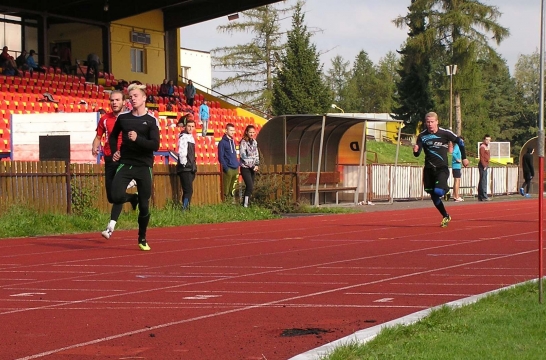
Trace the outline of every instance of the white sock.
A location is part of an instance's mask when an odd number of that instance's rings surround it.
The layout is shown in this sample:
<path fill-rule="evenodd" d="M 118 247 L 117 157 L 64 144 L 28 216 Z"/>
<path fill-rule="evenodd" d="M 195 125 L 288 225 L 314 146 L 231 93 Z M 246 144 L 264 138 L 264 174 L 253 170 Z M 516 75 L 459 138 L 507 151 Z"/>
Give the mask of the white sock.
<path fill-rule="evenodd" d="M 110 220 L 110 221 L 107 227 L 109 229 L 113 232 L 115 228 L 115 226 L 117 222 L 113 220 Z"/>

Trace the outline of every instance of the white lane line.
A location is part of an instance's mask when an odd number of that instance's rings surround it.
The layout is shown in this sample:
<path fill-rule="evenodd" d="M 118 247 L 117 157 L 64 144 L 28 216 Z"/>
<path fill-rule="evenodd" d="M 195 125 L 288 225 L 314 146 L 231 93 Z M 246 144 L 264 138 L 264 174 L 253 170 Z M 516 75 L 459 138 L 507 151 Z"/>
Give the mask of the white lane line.
<path fill-rule="evenodd" d="M 246 281 L 248 282 L 240 281 L 226 281 L 225 284 L 261 284 L 259 285 L 266 284 L 278 284 L 280 285 L 289 284 L 300 285 L 298 284 L 305 285 L 343 285 L 350 284 L 347 282 L 280 282 L 266 281 L 262 281 L 256 280 L 258 281 Z"/>
<path fill-rule="evenodd" d="M 125 265 L 105 264 L 54 264 L 49 266 L 58 267 L 94 267 L 107 268 L 111 267 L 118 268 L 116 267 L 123 268 L 146 268 L 149 266 L 147 265 Z M 88 259 L 91 260 L 93 259 Z"/>
<path fill-rule="evenodd" d="M 124 337 L 182 324 L 215 317 L 283 303 L 342 291 L 352 289 L 363 286 L 384 283 L 399 279 L 404 279 L 415 276 L 429 274 L 434 272 L 443 271 L 496 260 L 535 253 L 536 251 L 532 250 L 494 258 L 477 260 L 470 262 L 446 266 L 413 273 L 399 275 L 388 278 L 321 291 L 263 303 L 230 310 L 221 311 L 214 313 L 181 320 L 166 323 L 100 338 L 55 349 L 20 358 L 15 360 L 29 360 L 46 356 L 67 350 L 95 344 L 104 342 Z M 93 300 L 99 300 L 112 297 L 118 295 L 109 295 L 91 299 L 75 301 L 59 306 L 72 305 Z M 21 310 L 24 311 L 55 307 L 58 305 L 50 305 L 41 307 Z M 150 289 L 132 292 L 132 294 L 143 293 L 153 291 Z M 300 269 L 315 267 L 319 264 L 309 265 L 298 267 Z M 350 260 L 340 260 L 329 263 L 332 264 L 346 262 Z M 423 251 L 423 249 L 405 251 L 404 253 L 409 253 L 419 251 Z M 6 314 L 20 312 L 18 311 L 8 311 L 0 314 Z M 272 271 L 262 273 L 265 275 L 272 272 Z M 357 258 L 361 260 L 367 257 Z M 167 290 L 165 287 L 160 290 Z M 353 259 L 350 261 L 355 261 L 358 259 Z M 243 276 L 251 276 L 249 275 L 240 275 Z M 254 273 L 252 276 L 258 275 Z M 328 263 L 320 265 L 327 265 Z"/>
<path fill-rule="evenodd" d="M 18 288 L 12 287 L 14 288 L 4 288 L 4 290 L 16 290 L 37 291 L 71 291 L 69 292 L 79 291 L 86 292 L 84 291 L 95 292 L 118 292 L 127 291 L 125 290 L 101 289 L 91 289 L 69 288 L 34 288 L 16 287 Z"/>
<path fill-rule="evenodd" d="M 320 276 L 324 277 L 331 276 L 389 276 L 393 274 L 387 273 L 318 273 L 320 274 L 314 273 L 304 273 L 298 274 L 286 273 L 288 274 L 282 273 L 284 274 L 276 274 L 279 276 Z"/>
<path fill-rule="evenodd" d="M 508 253 L 492 253 L 488 254 L 478 253 L 470 254 L 466 253 L 458 254 L 438 253 L 433 253 L 435 254 L 425 254 L 428 256 L 447 256 L 451 257 L 456 256 L 456 257 L 467 256 L 496 256 L 511 255 Z"/>
<path fill-rule="evenodd" d="M 35 281 L 38 279 L 21 278 L 10 278 L 0 277 L 0 281 Z M 10 286 L 13 286 L 13 284 L 8 285 Z M 7 285 L 3 285 L 6 286 L 8 286 Z"/>
<path fill-rule="evenodd" d="M 434 283 L 428 282 L 424 283 L 408 282 L 399 283 L 393 282 L 392 285 L 417 285 L 422 286 L 426 285 L 427 286 L 499 286 L 499 284 L 497 283 Z"/>
<path fill-rule="evenodd" d="M 239 294 L 297 294 L 301 292 L 286 292 L 264 291 L 235 291 L 217 290 L 219 291 L 213 290 L 201 290 L 197 291 L 193 290 L 168 290 L 165 292 L 170 293 L 189 293 L 189 292 L 193 293 L 197 292 L 206 293 L 208 292 L 213 293 L 218 293 Z"/>
<path fill-rule="evenodd" d="M 527 277 L 536 275 L 536 271 L 535 273 L 523 274 L 431 274 L 431 276 L 436 277 Z"/>
<path fill-rule="evenodd" d="M 62 271 L 42 270 L 0 270 L 0 273 L 34 273 L 43 274 L 41 273 L 48 274 L 50 273 L 53 274 L 97 274 L 97 272 L 93 272 L 75 271 Z"/>
<path fill-rule="evenodd" d="M 327 267 L 323 266 L 325 267 L 317 267 L 317 269 L 352 269 L 373 270 L 423 270 L 427 268 L 425 267 L 382 267 L 360 266 L 351 266 L 339 267 L 337 266 Z"/>
<path fill-rule="evenodd" d="M 384 295 L 407 296 L 433 296 L 431 297 L 440 296 L 471 296 L 474 294 L 454 293 L 394 293 L 388 292 L 390 293 L 374 292 L 347 292 L 343 294 L 350 295 Z"/>

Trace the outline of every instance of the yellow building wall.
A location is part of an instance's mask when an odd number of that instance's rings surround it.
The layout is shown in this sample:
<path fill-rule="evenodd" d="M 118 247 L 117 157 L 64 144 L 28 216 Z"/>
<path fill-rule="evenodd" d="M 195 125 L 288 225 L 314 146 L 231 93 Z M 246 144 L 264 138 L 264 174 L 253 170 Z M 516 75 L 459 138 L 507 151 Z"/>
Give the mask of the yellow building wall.
<path fill-rule="evenodd" d="M 111 44 L 112 72 L 117 79 L 123 79 L 128 81 L 137 80 L 143 83 L 158 84 L 162 83 L 166 73 L 165 44 L 165 34 L 163 26 L 163 14 L 161 10 L 156 10 L 112 22 L 110 27 L 111 35 Z M 144 49 L 144 73 L 131 72 L 131 57 L 130 52 L 131 48 Z M 131 42 L 131 31 L 143 32 L 151 35 L 151 45 L 136 44 Z"/>
<path fill-rule="evenodd" d="M 64 24 L 53 24 L 49 27 L 48 34 L 48 40 L 50 44 L 71 41 L 71 52 L 73 66 L 76 59 L 86 61 L 88 54 L 93 53 L 97 54 L 103 61 L 102 50 L 102 31 L 100 27 L 85 24 L 73 23 L 68 23 Z"/>

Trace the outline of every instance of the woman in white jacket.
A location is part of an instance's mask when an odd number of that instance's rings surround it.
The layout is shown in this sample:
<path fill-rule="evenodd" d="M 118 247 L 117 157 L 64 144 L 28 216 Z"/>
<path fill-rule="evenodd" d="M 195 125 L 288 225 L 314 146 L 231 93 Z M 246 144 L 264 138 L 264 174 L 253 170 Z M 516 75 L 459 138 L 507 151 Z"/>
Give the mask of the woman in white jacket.
<path fill-rule="evenodd" d="M 181 182 L 183 195 L 182 196 L 182 210 L 189 210 L 191 199 L 193 192 L 193 182 L 197 171 L 195 151 L 195 140 L 193 136 L 193 133 L 195 129 L 195 121 L 191 120 L 187 120 L 184 130 L 179 134 L 178 149 L 178 161 L 176 169 Z"/>

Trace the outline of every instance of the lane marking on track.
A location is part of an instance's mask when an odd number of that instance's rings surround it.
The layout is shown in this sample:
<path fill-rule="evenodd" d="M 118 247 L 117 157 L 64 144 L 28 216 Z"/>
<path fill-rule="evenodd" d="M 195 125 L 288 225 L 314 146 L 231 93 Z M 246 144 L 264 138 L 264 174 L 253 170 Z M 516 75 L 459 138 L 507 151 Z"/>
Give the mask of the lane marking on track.
<path fill-rule="evenodd" d="M 395 299 L 393 298 L 381 298 L 383 299 L 379 299 L 372 302 L 375 302 L 386 303 L 391 302 Z"/>
<path fill-rule="evenodd" d="M 203 293 L 210 292 L 218 293 L 239 294 L 293 294 L 298 294 L 301 292 L 295 292 L 281 291 L 277 292 L 273 291 L 236 291 L 216 290 L 200 290 L 199 292 Z M 192 290 L 168 290 L 164 292 L 171 293 L 186 293 L 190 292 L 194 293 L 196 291 Z"/>
<path fill-rule="evenodd" d="M 454 293 L 394 293 L 388 292 L 390 293 L 376 292 L 346 292 L 345 295 L 385 295 L 408 296 L 433 296 L 431 297 L 440 296 L 471 296 L 474 294 Z"/>
<path fill-rule="evenodd" d="M 465 256 L 497 256 L 510 255 L 508 254 L 497 254 L 493 253 L 489 254 L 477 253 L 472 254 L 466 253 L 453 254 L 445 253 L 435 253 L 433 254 L 426 254 L 426 256 L 458 256 L 456 257 Z"/>
<path fill-rule="evenodd" d="M 389 276 L 393 274 L 387 273 L 317 273 L 304 273 L 298 274 L 296 273 L 292 274 L 290 273 L 286 274 L 282 273 L 284 274 L 275 274 L 278 276 L 321 276 L 325 277 L 330 276 Z"/>
<path fill-rule="evenodd" d="M 97 274 L 97 272 L 93 272 L 75 271 L 62 271 L 42 270 L 0 270 L 0 273 L 46 273 L 57 274 L 55 273 L 62 274 Z"/>
<path fill-rule="evenodd" d="M 292 297 L 240 308 L 222 311 L 186 319 L 166 323 L 122 333 L 100 338 L 67 346 L 27 356 L 15 360 L 29 360 L 55 354 L 67 350 L 95 344 L 133 335 L 182 324 L 215 317 L 244 311 L 283 303 L 290 301 L 328 294 L 356 288 L 361 286 L 377 284 L 399 279 L 404 279 L 415 276 L 429 274 L 435 272 L 448 270 L 485 262 L 504 259 L 504 258 L 530 254 L 537 252 L 534 250 L 515 253 L 508 256 L 503 256 L 487 259 L 482 259 L 466 263 L 451 265 L 408 274 L 404 274 L 383 279 L 332 289 Z M 70 302 L 66 304 L 53 305 L 21 310 L 26 311 L 68 305 L 68 306 L 92 300 L 98 300 L 118 295 L 111 295 L 90 299 Z M 317 267 L 317 264 L 298 267 L 301 268 Z M 142 293 L 152 291 L 150 290 L 140 290 L 132 293 Z M 329 263 L 331 264 L 343 262 L 347 262 L 349 260 L 340 260 Z M 2 314 L 15 313 L 20 311 L 3 312 Z M 415 252 L 416 250 L 406 252 Z M 266 272 L 262 274 L 272 273 Z M 166 290 L 165 288 L 160 290 Z M 355 261 L 356 259 L 350 260 Z"/>
<path fill-rule="evenodd" d="M 536 275 L 536 271 L 535 273 L 523 274 L 432 274 L 429 276 L 434 277 L 527 277 Z"/>
<path fill-rule="evenodd" d="M 85 291 L 94 292 L 118 292 L 127 291 L 125 290 L 101 289 L 92 289 L 70 288 L 22 288 L 16 287 L 18 288 L 4 288 L 4 290 L 15 290 L 36 291 L 72 291 L 70 292 L 78 291 L 87 292 Z"/>
<path fill-rule="evenodd" d="M 24 292 L 26 293 L 21 293 L 9 295 L 11 297 L 32 297 L 38 295 L 46 295 L 46 293 L 44 292 Z"/>
<path fill-rule="evenodd" d="M 221 295 L 203 294 L 196 294 L 198 295 L 184 297 L 181 299 L 186 300 L 207 300 L 211 298 L 215 298 L 223 296 Z"/>
<path fill-rule="evenodd" d="M 393 282 L 392 285 L 414 285 L 425 286 L 423 285 L 430 286 L 499 286 L 499 284 L 497 283 L 433 283 L 429 282 L 423 283 L 408 282 L 398 283 Z"/>

